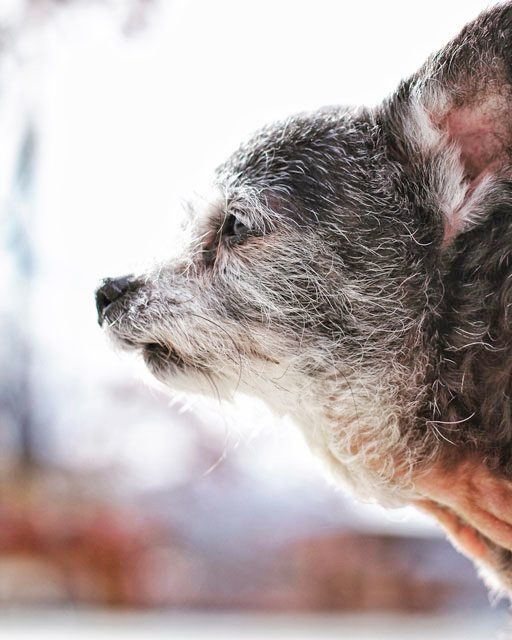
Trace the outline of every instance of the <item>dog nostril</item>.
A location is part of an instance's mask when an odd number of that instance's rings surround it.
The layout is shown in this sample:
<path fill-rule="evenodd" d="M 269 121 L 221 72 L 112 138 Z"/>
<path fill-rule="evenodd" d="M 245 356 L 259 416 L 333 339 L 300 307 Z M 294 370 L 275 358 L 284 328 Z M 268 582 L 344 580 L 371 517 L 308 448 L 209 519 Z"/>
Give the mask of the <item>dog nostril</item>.
<path fill-rule="evenodd" d="M 98 316 L 98 321 L 101 327 L 107 308 L 114 302 L 123 296 L 131 287 L 135 281 L 133 275 L 128 275 L 117 278 L 107 278 L 103 280 L 102 285 L 96 290 L 96 305 Z"/>

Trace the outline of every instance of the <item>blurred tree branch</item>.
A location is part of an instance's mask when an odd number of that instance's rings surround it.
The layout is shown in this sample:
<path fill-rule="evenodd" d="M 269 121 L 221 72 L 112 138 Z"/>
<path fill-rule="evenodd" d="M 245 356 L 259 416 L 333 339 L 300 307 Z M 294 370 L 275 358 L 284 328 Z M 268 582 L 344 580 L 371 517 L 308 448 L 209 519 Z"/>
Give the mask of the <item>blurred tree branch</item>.
<path fill-rule="evenodd" d="M 0 169 L 7 186 L 0 198 L 0 248 L 4 249 L 7 256 L 0 291 L 4 301 L 1 307 L 0 328 L 4 336 L 0 349 L 0 434 L 5 439 L 7 431 L 14 432 L 9 436 L 14 442 L 19 464 L 25 471 L 36 466 L 42 459 L 41 427 L 45 419 L 37 409 L 34 399 L 37 382 L 34 378 L 32 362 L 34 349 L 32 329 L 31 306 L 37 251 L 33 244 L 34 214 L 32 203 L 36 168 L 36 155 L 38 138 L 37 113 L 38 104 L 28 104 L 32 87 L 22 87 L 21 93 L 10 91 L 13 82 L 31 83 L 31 76 L 23 77 L 23 64 L 33 56 L 38 56 L 45 41 L 37 37 L 58 16 L 68 10 L 80 11 L 99 6 L 112 14 L 124 34 L 133 35 L 148 24 L 149 12 L 157 5 L 157 0 L 3 0 L 0 4 L 0 130 L 11 137 L 11 141 L 4 140 L 3 145 L 12 145 L 11 151 L 0 158 Z M 16 112 L 15 132 L 8 116 Z M 24 48 L 28 42 L 28 58 Z"/>

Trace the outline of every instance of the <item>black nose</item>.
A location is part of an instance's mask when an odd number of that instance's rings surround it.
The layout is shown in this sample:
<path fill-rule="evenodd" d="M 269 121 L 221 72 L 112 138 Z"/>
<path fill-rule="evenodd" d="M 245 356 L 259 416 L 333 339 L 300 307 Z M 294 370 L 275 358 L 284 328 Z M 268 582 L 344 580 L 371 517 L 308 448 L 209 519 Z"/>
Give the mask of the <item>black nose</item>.
<path fill-rule="evenodd" d="M 101 285 L 96 291 L 96 305 L 98 316 L 98 322 L 101 326 L 105 317 L 105 314 L 109 306 L 124 295 L 128 290 L 132 288 L 134 281 L 133 275 L 128 275 L 117 278 L 107 278 L 103 280 Z"/>

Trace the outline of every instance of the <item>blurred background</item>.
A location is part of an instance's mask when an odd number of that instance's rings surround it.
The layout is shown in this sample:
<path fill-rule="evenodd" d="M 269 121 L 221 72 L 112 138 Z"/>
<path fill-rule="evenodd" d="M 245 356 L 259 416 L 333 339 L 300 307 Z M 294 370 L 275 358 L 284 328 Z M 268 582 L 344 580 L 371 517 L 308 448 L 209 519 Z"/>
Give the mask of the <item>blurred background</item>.
<path fill-rule="evenodd" d="M 269 121 L 328 104 L 375 104 L 488 4 L 477 0 L 425 3 L 258 0 L 0 0 L 0 637 L 112 637 L 243 638 L 489 638 L 504 625 L 502 609 L 493 608 L 469 561 L 456 553 L 430 521 L 406 509 L 390 513 L 371 505 L 360 505 L 328 483 L 292 425 L 269 414 L 263 406 L 244 397 L 228 407 L 181 394 L 163 394 L 150 385 L 139 361 L 111 350 L 96 324 L 93 292 L 101 278 L 131 272 L 178 249 L 180 223 L 187 199 L 199 197 L 214 168 L 253 131 Z"/>

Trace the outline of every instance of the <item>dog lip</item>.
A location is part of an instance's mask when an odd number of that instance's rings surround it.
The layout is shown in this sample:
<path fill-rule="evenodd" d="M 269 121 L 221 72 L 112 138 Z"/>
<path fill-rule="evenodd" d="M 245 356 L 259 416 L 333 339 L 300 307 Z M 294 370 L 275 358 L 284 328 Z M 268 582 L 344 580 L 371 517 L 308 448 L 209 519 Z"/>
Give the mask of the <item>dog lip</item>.
<path fill-rule="evenodd" d="M 150 343 L 144 344 L 143 348 L 147 351 L 151 353 L 161 353 L 165 351 L 168 351 L 169 349 L 163 345 L 157 342 L 152 342 Z"/>
<path fill-rule="evenodd" d="M 142 345 L 142 350 L 145 356 L 147 356 L 150 358 L 159 358 L 170 357 L 173 351 L 167 346 L 157 342 L 150 342 Z"/>
<path fill-rule="evenodd" d="M 158 368 L 156 369 L 169 368 L 170 365 L 177 368 L 184 366 L 184 361 L 177 351 L 167 345 L 156 342 L 150 342 L 152 343 L 147 343 L 142 346 L 142 352 L 146 365 L 151 369 Z"/>

